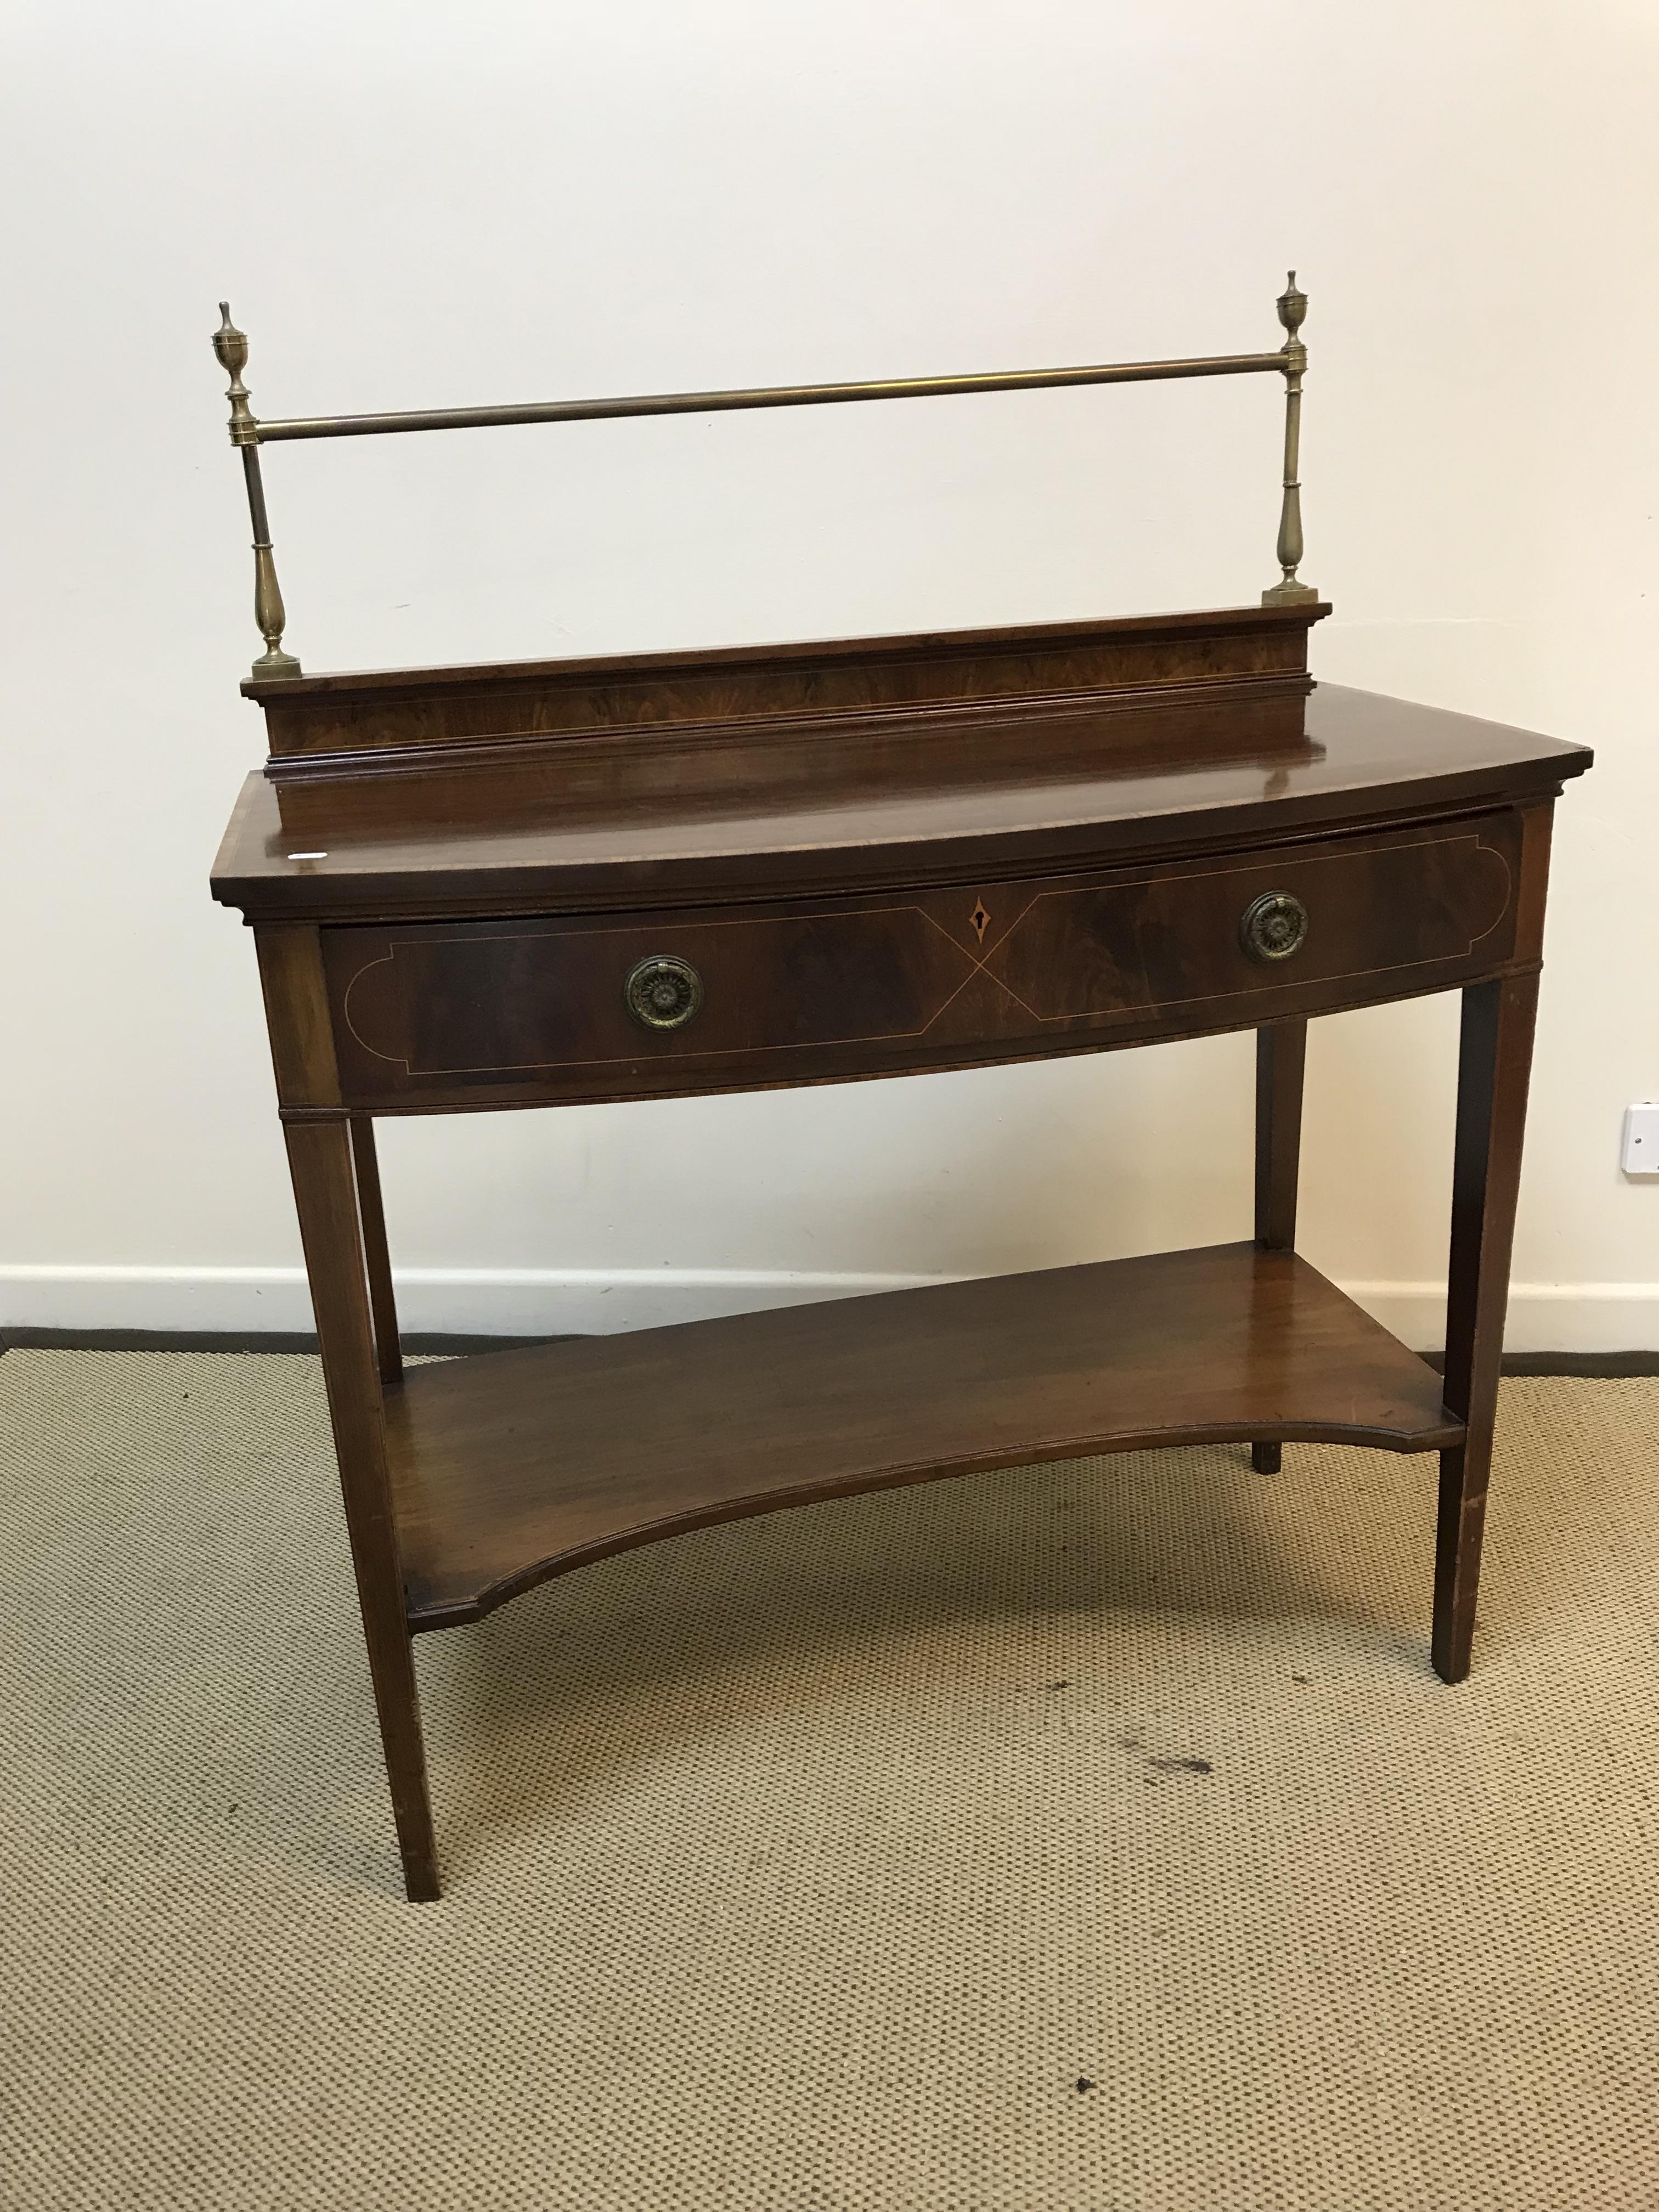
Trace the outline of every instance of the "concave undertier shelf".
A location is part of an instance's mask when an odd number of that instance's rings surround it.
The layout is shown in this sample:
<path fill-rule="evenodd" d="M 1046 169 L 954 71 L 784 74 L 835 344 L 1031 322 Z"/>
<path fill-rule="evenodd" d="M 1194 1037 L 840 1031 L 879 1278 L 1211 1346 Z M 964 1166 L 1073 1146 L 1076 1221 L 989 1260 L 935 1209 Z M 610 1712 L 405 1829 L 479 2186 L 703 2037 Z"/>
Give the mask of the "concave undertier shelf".
<path fill-rule="evenodd" d="M 386 1396 L 387 1437 L 410 1627 L 426 1630 L 474 1619 L 539 1580 L 609 1553 L 708 1522 L 878 1487 L 1109 1449 L 1212 1441 L 1341 1441 L 1418 1452 L 1457 1444 L 1464 1431 L 1443 1405 L 1439 1376 L 1298 1257 L 1241 1243 L 894 1292 L 473 1357 L 417 1367 Z"/>

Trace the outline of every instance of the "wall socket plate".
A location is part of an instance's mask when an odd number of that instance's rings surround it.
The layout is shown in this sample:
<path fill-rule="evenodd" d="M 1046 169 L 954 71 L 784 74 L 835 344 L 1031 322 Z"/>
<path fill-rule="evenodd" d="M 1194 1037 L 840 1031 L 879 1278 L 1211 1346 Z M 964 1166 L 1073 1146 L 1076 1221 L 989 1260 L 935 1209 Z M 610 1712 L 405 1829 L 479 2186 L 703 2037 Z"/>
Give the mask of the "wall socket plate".
<path fill-rule="evenodd" d="M 1634 1103 L 1626 1111 L 1621 1166 L 1626 1173 L 1632 1175 L 1659 1175 L 1659 1102 Z"/>

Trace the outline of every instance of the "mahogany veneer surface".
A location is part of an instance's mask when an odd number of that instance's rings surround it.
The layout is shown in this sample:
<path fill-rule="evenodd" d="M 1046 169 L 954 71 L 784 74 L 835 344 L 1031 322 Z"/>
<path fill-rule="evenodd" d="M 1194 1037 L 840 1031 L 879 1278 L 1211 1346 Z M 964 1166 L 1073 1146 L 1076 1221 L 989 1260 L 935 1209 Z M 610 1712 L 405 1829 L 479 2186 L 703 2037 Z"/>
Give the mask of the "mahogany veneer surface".
<path fill-rule="evenodd" d="M 866 891 L 844 902 L 667 908 L 653 913 L 329 928 L 323 937 L 343 1096 L 377 1112 L 777 1085 L 1074 1051 L 1139 1032 L 1248 1023 L 1449 985 L 1490 968 L 1513 953 L 1522 841 L 1520 817 L 1509 811 L 1370 837 L 1300 841 L 1286 851 L 894 893 Z M 702 979 L 704 1002 L 684 1028 L 652 1034 L 628 1012 L 623 986 L 635 962 L 661 953 L 686 958 Z M 1292 962 L 1253 959 L 1240 941 L 1240 920 L 1253 897 L 1288 892 L 1306 902 L 1308 938 Z"/>
<path fill-rule="evenodd" d="M 247 777 L 213 870 L 214 896 L 258 919 L 319 920 L 655 905 L 732 893 L 750 898 L 899 882 L 916 884 L 1258 842 L 1550 796 L 1590 763 L 1586 749 L 1493 722 L 1323 684 L 1295 704 L 1302 730 L 1293 741 L 1240 742 L 1237 713 L 1216 711 L 1212 744 L 1191 720 L 1164 709 L 1139 726 L 1086 702 L 1055 714 L 832 738 L 804 732 L 787 740 L 585 738 L 568 742 L 520 786 L 479 778 L 497 819 L 470 819 L 467 777 L 454 774 L 411 787 L 377 775 L 321 788 L 290 818 L 295 797 L 259 773 Z"/>
<path fill-rule="evenodd" d="M 832 1496 L 984 1468 L 1110 1449 L 1204 1440 L 1337 1440 L 1415 1452 L 1455 1444 L 1463 1429 L 1443 1406 L 1440 1378 L 1299 1257 L 1243 1243 L 896 1292 L 458 1359 L 412 1369 L 386 1399 L 387 1445 L 410 1625 L 419 1630 L 475 1617 L 545 1577 L 613 1551 L 702 1524 Z"/>
<path fill-rule="evenodd" d="M 774 732 L 803 724 L 844 727 L 863 717 L 971 709 L 1000 701 L 1030 708 L 1044 699 L 1085 696 L 1126 703 L 1150 694 L 1289 699 L 1306 692 L 1307 633 L 1331 609 L 1323 604 L 1233 608 L 930 633 L 410 670 L 362 671 L 243 681 L 242 691 L 264 708 L 275 780 L 334 773 L 362 748 L 399 754 L 469 752 L 510 743 L 744 724 Z"/>

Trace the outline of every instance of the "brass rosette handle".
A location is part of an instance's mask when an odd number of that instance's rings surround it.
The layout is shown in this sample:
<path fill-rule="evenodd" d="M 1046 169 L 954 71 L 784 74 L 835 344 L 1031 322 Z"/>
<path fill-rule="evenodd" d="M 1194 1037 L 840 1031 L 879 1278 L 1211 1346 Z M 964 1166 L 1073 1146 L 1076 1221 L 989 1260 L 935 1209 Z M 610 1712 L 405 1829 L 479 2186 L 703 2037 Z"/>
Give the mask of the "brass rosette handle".
<path fill-rule="evenodd" d="M 702 977 L 690 963 L 674 955 L 654 955 L 641 959 L 630 971 L 624 987 L 624 1000 L 629 1015 L 644 1027 L 659 1032 L 682 1029 L 694 1018 L 704 1001 Z"/>
<path fill-rule="evenodd" d="M 1294 895 L 1282 891 L 1267 891 L 1251 901 L 1240 921 L 1239 935 L 1243 950 L 1253 958 L 1269 964 L 1288 959 L 1302 949 L 1307 936 L 1309 918 L 1306 908 Z"/>

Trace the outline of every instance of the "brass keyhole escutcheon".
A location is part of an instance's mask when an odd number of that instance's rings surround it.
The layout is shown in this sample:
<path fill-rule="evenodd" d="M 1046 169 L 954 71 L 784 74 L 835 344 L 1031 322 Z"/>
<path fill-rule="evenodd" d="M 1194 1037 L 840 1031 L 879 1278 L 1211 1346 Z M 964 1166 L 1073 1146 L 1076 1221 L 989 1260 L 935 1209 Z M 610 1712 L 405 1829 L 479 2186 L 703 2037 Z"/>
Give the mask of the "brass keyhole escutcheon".
<path fill-rule="evenodd" d="M 661 1031 L 678 1030 L 690 1022 L 702 1005 L 703 989 L 701 977 L 690 963 L 675 956 L 659 955 L 642 958 L 629 973 L 624 988 L 624 1000 L 630 1015 L 646 1028 Z"/>
<path fill-rule="evenodd" d="M 1244 951 L 1255 959 L 1269 963 L 1287 959 L 1301 949 L 1306 939 L 1309 918 L 1304 904 L 1292 894 L 1272 890 L 1260 895 L 1249 904 L 1240 922 L 1240 938 Z"/>

